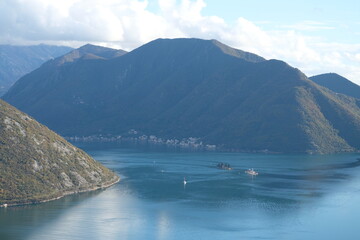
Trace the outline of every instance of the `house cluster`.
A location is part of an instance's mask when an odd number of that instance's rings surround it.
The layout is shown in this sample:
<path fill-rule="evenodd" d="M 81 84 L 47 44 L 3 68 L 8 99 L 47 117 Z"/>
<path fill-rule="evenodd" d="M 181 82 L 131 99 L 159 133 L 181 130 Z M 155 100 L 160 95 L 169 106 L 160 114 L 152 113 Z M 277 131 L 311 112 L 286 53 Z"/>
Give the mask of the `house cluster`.
<path fill-rule="evenodd" d="M 145 144 L 163 145 L 171 147 L 187 148 L 191 149 L 206 150 L 216 150 L 216 145 L 212 145 L 203 143 L 200 138 L 191 137 L 187 138 L 180 139 L 165 139 L 152 135 L 148 136 L 144 134 L 140 135 L 137 130 L 131 129 L 124 135 L 119 135 L 115 136 L 109 135 L 102 135 L 80 136 L 75 136 L 65 138 L 69 141 L 74 142 L 131 142 Z"/>

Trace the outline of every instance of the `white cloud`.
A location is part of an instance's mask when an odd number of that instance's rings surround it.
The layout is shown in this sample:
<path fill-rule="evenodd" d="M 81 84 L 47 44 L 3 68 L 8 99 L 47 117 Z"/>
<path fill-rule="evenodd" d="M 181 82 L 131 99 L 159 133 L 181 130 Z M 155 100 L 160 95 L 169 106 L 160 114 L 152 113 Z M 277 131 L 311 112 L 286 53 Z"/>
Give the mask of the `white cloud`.
<path fill-rule="evenodd" d="M 229 25 L 225 20 L 218 16 L 204 16 L 201 11 L 206 5 L 206 0 L 158 0 L 159 10 L 156 14 L 147 10 L 148 2 L 139 0 L 6 0 L 1 0 L 0 5 L 0 43 L 23 44 L 47 43 L 54 44 L 64 44 L 76 47 L 89 42 L 102 45 L 130 50 L 156 38 L 194 37 L 208 39 L 216 39 L 231 46 L 247 51 L 253 52 L 269 59 L 274 58 L 283 60 L 303 71 L 308 75 L 330 72 L 336 72 L 360 84 L 360 56 L 359 58 L 360 44 L 352 44 L 330 43 L 319 37 L 312 37 L 301 34 L 297 30 L 311 30 L 313 36 L 315 30 L 331 28 L 320 22 L 305 21 L 276 31 L 265 30 L 253 22 L 241 17 L 233 25 Z"/>
<path fill-rule="evenodd" d="M 310 31 L 327 30 L 331 30 L 336 28 L 334 26 L 330 26 L 325 23 L 321 22 L 313 21 L 304 21 L 291 25 L 285 25 L 281 26 L 281 28 L 297 30 L 304 31 Z"/>
<path fill-rule="evenodd" d="M 129 49 L 139 46 L 139 44 L 149 41 L 160 36 L 177 36 L 177 29 L 171 29 L 165 18 L 156 15 L 146 10 L 147 5 L 147 1 L 127 0 L 67 0 L 63 1 L 53 0 L 30 0 L 26 1 L 18 0 L 5 0 L 0 2 L 0 21 L 2 23 L 0 38 L 1 43 L 27 44 L 41 42 L 46 42 L 71 43 L 76 46 L 87 42 L 98 43 L 105 43 L 111 45 L 117 45 L 122 48 Z"/>

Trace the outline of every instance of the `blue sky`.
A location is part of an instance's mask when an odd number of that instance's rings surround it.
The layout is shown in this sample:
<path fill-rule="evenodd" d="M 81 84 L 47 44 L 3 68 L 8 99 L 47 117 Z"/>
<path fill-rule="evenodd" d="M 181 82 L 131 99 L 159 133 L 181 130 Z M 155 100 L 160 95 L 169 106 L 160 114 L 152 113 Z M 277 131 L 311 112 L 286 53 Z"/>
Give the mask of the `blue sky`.
<path fill-rule="evenodd" d="M 0 44 L 20 44 L 24 45 L 44 43 L 77 47 L 89 43 L 127 50 L 131 50 L 157 38 L 192 37 L 206 39 L 216 39 L 232 47 L 255 53 L 269 59 L 280 59 L 301 70 L 309 76 L 329 72 L 337 72 L 360 85 L 360 1 L 348 0 L 339 1 L 329 0 L 308 1 L 260 0 L 245 1 L 240 0 L 81 0 L 0 0 Z"/>
<path fill-rule="evenodd" d="M 263 30 L 269 32 L 273 32 L 292 31 L 302 36 L 317 39 L 316 45 L 332 44 L 344 46 L 349 44 L 346 49 L 352 45 L 360 45 L 360 1 L 356 0 L 347 0 L 343 1 L 329 0 L 307 0 L 299 1 L 277 0 L 254 0 L 250 1 L 246 0 L 204 0 L 205 5 L 201 11 L 203 16 L 217 16 L 223 19 L 229 25 L 236 25 L 236 22 L 240 17 L 250 21 Z M 345 67 L 341 69 L 323 66 L 316 70 L 304 71 L 311 75 L 323 72 L 339 72 L 360 85 L 360 72 L 353 72 L 353 69 L 360 68 L 360 61 L 353 62 L 344 59 L 338 61 L 343 61 L 347 64 L 353 65 L 352 69 Z M 148 9 L 155 13 L 160 13 L 159 1 L 149 1 Z M 358 56 L 354 58 L 359 59 L 360 47 L 354 47 L 353 55 Z M 302 64 L 294 62 L 291 58 L 283 59 L 300 67 Z M 311 62 L 310 64 L 316 64 L 316 60 Z M 331 65 L 337 65 L 335 60 Z M 327 51 L 331 51 L 330 46 Z M 339 54 L 333 54 L 334 57 Z"/>
<path fill-rule="evenodd" d="M 334 41 L 348 43 L 360 43 L 360 1 L 356 0 L 334 1 L 336 0 L 320 0 L 312 1 L 306 0 L 300 1 L 278 0 L 221 0 L 205 0 L 206 5 L 202 11 L 203 15 L 210 16 L 219 16 L 224 19 L 227 23 L 232 24 L 240 17 L 246 18 L 267 30 L 276 30 L 293 29 L 314 36 L 318 36 L 330 41 Z M 148 9 L 155 13 L 159 12 L 158 0 L 149 1 Z"/>

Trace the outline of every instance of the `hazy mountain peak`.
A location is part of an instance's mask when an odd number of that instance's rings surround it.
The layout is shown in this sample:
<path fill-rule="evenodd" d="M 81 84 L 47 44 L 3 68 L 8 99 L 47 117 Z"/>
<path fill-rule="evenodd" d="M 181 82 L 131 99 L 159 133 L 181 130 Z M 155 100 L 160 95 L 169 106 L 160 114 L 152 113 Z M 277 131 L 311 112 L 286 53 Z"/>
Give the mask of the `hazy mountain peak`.
<path fill-rule="evenodd" d="M 80 47 L 78 48 L 80 49 L 96 49 L 107 48 L 105 47 L 99 46 L 88 43 Z"/>
<path fill-rule="evenodd" d="M 21 77 L 37 68 L 47 61 L 47 60 L 55 58 L 69 52 L 73 49 L 68 47 L 62 46 L 54 46 L 43 44 L 37 45 L 23 46 L 9 45 L 0 45 L 0 95 L 6 92 L 12 84 Z"/>
<path fill-rule="evenodd" d="M 57 65 L 62 65 L 62 64 L 76 61 L 80 59 L 110 59 L 121 56 L 127 53 L 126 51 L 109 48 L 90 44 L 85 45 L 66 54 L 54 60 Z"/>
<path fill-rule="evenodd" d="M 105 58 L 110 58 L 114 57 L 119 54 L 121 55 L 126 53 L 126 51 L 122 50 L 114 49 L 106 47 L 89 44 L 86 44 L 77 49 L 83 54 L 87 54 L 85 53 L 96 55 Z"/>
<path fill-rule="evenodd" d="M 316 83 L 333 91 L 334 92 L 343 94 L 360 99 L 360 86 L 352 82 L 348 79 L 336 73 L 326 73 L 324 74 L 317 75 L 309 78 L 310 79 Z"/>

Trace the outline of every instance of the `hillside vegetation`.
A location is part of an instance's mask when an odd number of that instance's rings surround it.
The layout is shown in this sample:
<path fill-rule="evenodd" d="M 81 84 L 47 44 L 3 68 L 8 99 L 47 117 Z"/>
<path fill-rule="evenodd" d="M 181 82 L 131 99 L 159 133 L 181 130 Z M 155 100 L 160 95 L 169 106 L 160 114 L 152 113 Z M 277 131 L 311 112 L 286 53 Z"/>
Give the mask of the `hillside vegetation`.
<path fill-rule="evenodd" d="M 24 77 L 4 96 L 5 100 L 21 109 L 64 136 L 115 135 L 123 136 L 130 132 L 146 136 L 153 135 L 163 139 L 179 139 L 193 137 L 204 143 L 216 145 L 218 149 L 244 151 L 295 152 L 322 153 L 345 152 L 360 149 L 360 110 L 356 99 L 335 93 L 312 82 L 300 71 L 279 60 L 267 60 L 254 54 L 231 48 L 215 40 L 187 39 L 158 39 L 121 56 L 108 59 L 87 59 L 81 58 L 77 61 L 59 65 L 48 63 Z"/>
<path fill-rule="evenodd" d="M 93 190 L 111 185 L 120 180 L 114 173 L 97 162 L 81 150 L 75 147 L 56 134 L 34 120 L 34 119 L 23 113 L 1 100 L 0 101 L 0 206 L 4 204 L 12 205 L 34 203 L 58 198 L 71 193 Z"/>

